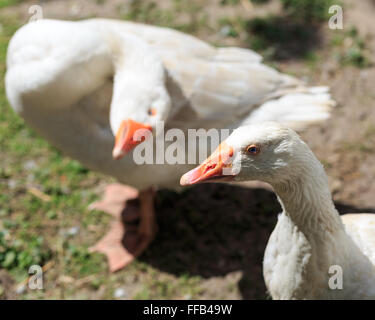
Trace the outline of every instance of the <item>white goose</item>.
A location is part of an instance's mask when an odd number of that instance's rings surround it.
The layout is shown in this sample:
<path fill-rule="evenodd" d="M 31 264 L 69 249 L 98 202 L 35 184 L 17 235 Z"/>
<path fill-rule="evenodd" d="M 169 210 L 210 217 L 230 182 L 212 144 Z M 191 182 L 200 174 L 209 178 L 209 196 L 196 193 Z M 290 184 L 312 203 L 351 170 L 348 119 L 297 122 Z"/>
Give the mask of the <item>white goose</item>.
<path fill-rule="evenodd" d="M 181 185 L 189 185 L 204 181 L 225 179 L 234 181 L 261 180 L 272 185 L 284 210 L 279 216 L 278 222 L 269 240 L 265 253 L 263 268 L 266 285 L 272 297 L 278 299 L 375 299 L 375 214 L 350 214 L 340 217 L 334 206 L 323 167 L 309 148 L 294 131 L 276 123 L 268 122 L 259 124 L 241 127 L 233 132 L 205 162 L 181 177 Z M 339 275 L 344 276 L 341 288 Z"/>
<path fill-rule="evenodd" d="M 151 241 L 155 232 L 155 224 L 152 187 L 177 188 L 180 175 L 192 167 L 188 165 L 136 165 L 132 158 L 133 149 L 138 143 L 133 140 L 136 129 L 154 129 L 158 121 L 164 121 L 167 128 L 178 128 L 185 131 L 189 128 L 228 128 L 255 121 L 266 120 L 280 121 L 298 128 L 329 118 L 330 107 L 335 105 L 325 87 L 308 88 L 295 78 L 280 73 L 261 63 L 261 57 L 252 51 L 238 48 L 215 48 L 193 37 L 173 30 L 128 22 L 100 19 L 75 22 L 48 20 L 40 20 L 26 25 L 16 32 L 9 44 L 7 59 L 6 90 L 9 101 L 15 111 L 23 117 L 27 123 L 57 147 L 89 168 L 115 177 L 121 182 L 140 190 L 140 229 L 127 238 L 130 242 L 124 248 L 121 244 L 123 232 L 120 222 L 114 223 L 110 233 L 95 247 L 108 255 L 111 271 L 120 269 L 143 251 Z M 119 216 L 124 208 L 125 199 L 137 197 L 137 191 L 129 187 L 117 185 L 108 187 L 104 200 L 96 203 L 93 207 Z"/>

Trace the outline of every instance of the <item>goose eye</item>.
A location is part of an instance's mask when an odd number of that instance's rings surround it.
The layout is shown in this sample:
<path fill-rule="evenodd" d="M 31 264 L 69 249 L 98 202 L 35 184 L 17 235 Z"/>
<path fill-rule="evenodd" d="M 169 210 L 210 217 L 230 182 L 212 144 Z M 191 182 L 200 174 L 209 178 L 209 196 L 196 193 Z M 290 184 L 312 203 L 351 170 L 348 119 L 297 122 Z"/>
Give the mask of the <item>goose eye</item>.
<path fill-rule="evenodd" d="M 246 152 L 249 154 L 254 155 L 258 154 L 260 151 L 260 147 L 256 145 L 251 145 L 246 148 Z"/>
<path fill-rule="evenodd" d="M 151 116 L 155 116 L 157 112 L 155 108 L 151 108 L 148 110 L 148 114 Z"/>

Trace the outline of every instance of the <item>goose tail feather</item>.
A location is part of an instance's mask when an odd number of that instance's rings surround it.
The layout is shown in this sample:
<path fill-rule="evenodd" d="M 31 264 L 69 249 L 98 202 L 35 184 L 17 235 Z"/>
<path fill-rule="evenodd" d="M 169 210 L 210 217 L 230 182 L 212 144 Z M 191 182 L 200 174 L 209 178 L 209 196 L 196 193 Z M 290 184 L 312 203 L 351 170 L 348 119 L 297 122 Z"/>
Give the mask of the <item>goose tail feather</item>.
<path fill-rule="evenodd" d="M 336 102 L 331 98 L 328 87 L 321 86 L 317 87 L 305 87 L 286 90 L 276 98 L 269 100 L 258 107 L 242 124 L 247 124 L 264 121 L 276 121 L 284 124 L 296 130 L 300 130 L 312 124 L 321 122 L 329 118 L 333 108 L 336 106 Z"/>

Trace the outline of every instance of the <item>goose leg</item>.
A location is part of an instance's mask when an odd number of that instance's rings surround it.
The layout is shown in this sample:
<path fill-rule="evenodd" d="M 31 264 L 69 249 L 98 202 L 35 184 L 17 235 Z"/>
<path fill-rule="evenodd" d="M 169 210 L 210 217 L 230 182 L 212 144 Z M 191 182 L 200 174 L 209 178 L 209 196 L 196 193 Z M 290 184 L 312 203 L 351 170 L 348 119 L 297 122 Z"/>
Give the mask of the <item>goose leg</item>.
<path fill-rule="evenodd" d="M 124 212 L 127 205 L 130 201 L 138 198 L 139 192 L 135 189 L 131 187 L 116 183 L 107 185 L 104 192 L 104 197 L 100 200 L 93 203 L 89 205 L 89 210 L 98 210 L 103 211 L 109 214 L 118 219 L 122 217 L 121 216 L 130 214 L 132 216 L 128 219 L 136 218 L 134 210 L 128 212 Z"/>
<path fill-rule="evenodd" d="M 103 200 L 97 202 L 90 205 L 90 209 L 94 209 L 101 210 L 110 214 L 116 218 L 111 223 L 110 231 L 95 245 L 90 250 L 105 254 L 108 259 L 110 272 L 113 272 L 121 269 L 129 264 L 147 248 L 154 238 L 157 228 L 154 209 L 154 191 L 151 189 L 139 192 L 130 187 L 117 184 L 107 186 Z"/>
<path fill-rule="evenodd" d="M 154 208 L 154 203 L 155 191 L 151 188 L 145 191 L 141 191 L 139 195 L 140 205 L 140 219 L 139 226 L 137 232 L 138 241 L 136 251 L 137 256 L 141 254 L 150 244 L 153 240 L 156 234 L 158 228 Z"/>

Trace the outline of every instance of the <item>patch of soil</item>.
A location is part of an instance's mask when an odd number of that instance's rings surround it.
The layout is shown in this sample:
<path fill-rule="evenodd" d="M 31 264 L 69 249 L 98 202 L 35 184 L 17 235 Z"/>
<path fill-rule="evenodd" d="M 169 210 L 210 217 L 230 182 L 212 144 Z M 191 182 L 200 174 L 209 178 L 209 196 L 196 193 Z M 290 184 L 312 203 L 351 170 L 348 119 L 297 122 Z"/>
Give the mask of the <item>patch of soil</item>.
<path fill-rule="evenodd" d="M 2 300 L 16 299 L 16 295 L 13 289 L 14 283 L 12 279 L 8 273 L 4 270 L 0 270 L 0 300 L 4 299 Z"/>

